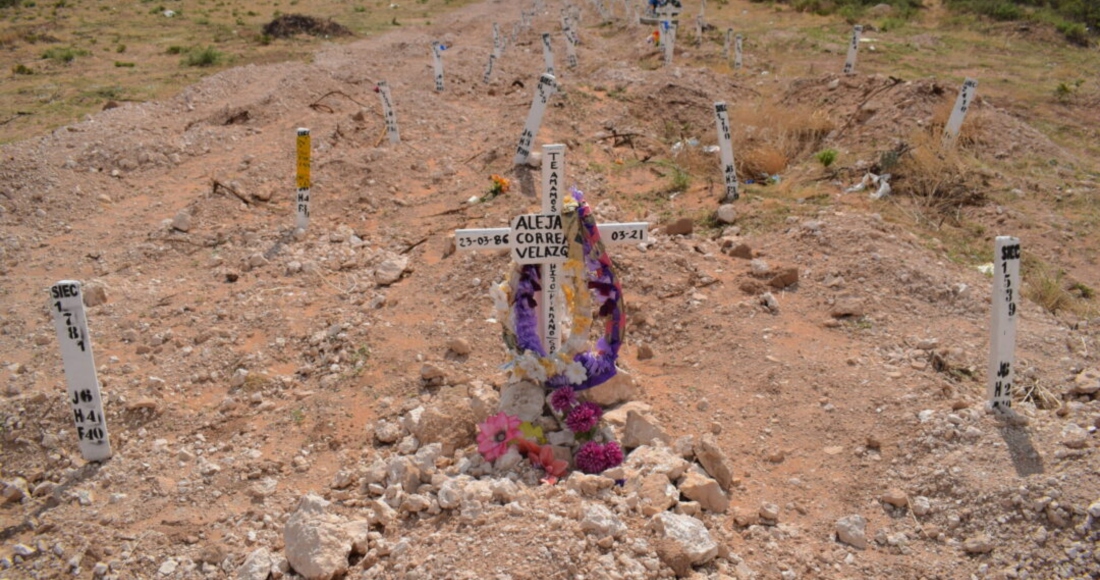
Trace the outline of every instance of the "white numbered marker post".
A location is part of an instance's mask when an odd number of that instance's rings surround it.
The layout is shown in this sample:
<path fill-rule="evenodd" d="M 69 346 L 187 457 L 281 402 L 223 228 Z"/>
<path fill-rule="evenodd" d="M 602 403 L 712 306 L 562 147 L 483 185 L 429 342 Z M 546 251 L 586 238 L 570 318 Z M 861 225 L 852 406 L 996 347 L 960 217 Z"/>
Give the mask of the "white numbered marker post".
<path fill-rule="evenodd" d="M 539 130 L 546 108 L 549 99 L 556 90 L 555 76 L 543 73 L 540 78 L 526 122 L 525 127 L 519 141 L 514 159 L 514 164 L 519 165 L 526 162 L 530 154 L 532 143 Z"/>
<path fill-rule="evenodd" d="M 444 92 L 444 78 L 443 65 L 441 53 L 444 48 L 439 42 L 432 42 L 431 49 L 433 60 L 434 74 L 435 90 L 438 92 Z"/>
<path fill-rule="evenodd" d="M 549 33 L 543 33 L 542 36 L 543 52 L 546 74 L 555 75 L 554 64 L 554 57 L 552 45 L 551 36 Z"/>
<path fill-rule="evenodd" d="M 391 144 L 396 144 L 400 143 L 400 137 L 393 105 L 392 100 L 391 92 L 387 82 L 383 80 L 378 82 L 376 86 L 378 92 L 380 96 L 383 108 L 383 116 L 389 140 Z"/>
<path fill-rule="evenodd" d="M 665 66 L 670 66 L 672 62 L 674 51 L 674 45 L 676 40 L 677 24 L 672 21 L 665 21 L 661 24 L 664 31 L 660 38 L 664 48 L 664 62 Z"/>
<path fill-rule="evenodd" d="M 728 62 L 731 56 L 731 51 L 732 41 L 734 33 L 732 28 L 728 28 L 725 35 L 723 49 L 723 58 Z"/>
<path fill-rule="evenodd" d="M 737 34 L 735 38 L 735 50 L 734 67 L 736 71 L 742 68 L 743 60 L 743 37 L 741 34 Z"/>
<path fill-rule="evenodd" d="M 945 146 L 953 145 L 959 134 L 961 128 L 976 92 L 978 83 L 975 79 L 966 78 L 959 93 L 954 107 L 946 125 L 943 137 L 943 142 Z"/>
<path fill-rule="evenodd" d="M 308 226 L 310 217 L 311 161 L 311 146 L 310 129 L 300 127 L 297 131 L 296 150 L 297 155 L 296 172 L 296 229 L 305 230 Z"/>
<path fill-rule="evenodd" d="M 490 81 L 494 66 L 495 61 L 497 57 L 495 51 L 489 54 L 489 58 L 483 78 L 483 83 L 488 84 Z"/>
<path fill-rule="evenodd" d="M 730 125 L 727 106 L 725 102 L 718 102 L 714 104 L 722 170 L 724 177 L 725 188 L 722 203 L 729 203 L 739 199 L 738 181 L 735 168 L 731 137 Z"/>
<path fill-rule="evenodd" d="M 541 211 L 536 214 L 523 214 L 513 219 L 509 228 L 471 229 L 455 230 L 455 243 L 458 250 L 490 250 L 509 249 L 513 260 L 521 264 L 537 264 L 540 268 L 541 289 L 536 295 L 540 316 L 540 333 L 549 355 L 561 349 L 560 311 L 561 266 L 567 258 L 567 243 L 563 229 L 561 215 L 565 169 L 565 145 L 553 144 L 543 147 Z M 645 242 L 648 238 L 648 224 L 644 222 L 598 224 L 601 239 L 605 244 L 616 245 Z"/>
<path fill-rule="evenodd" d="M 81 282 L 63 279 L 50 288 L 50 307 L 60 345 L 67 385 L 68 400 L 73 412 L 80 451 L 86 461 L 104 461 L 112 456 L 104 413 L 100 388 L 96 373 L 82 295 Z"/>
<path fill-rule="evenodd" d="M 492 25 L 493 41 L 493 53 L 494 58 L 499 58 L 502 54 L 504 44 L 504 40 L 501 35 L 498 23 L 494 22 Z"/>
<path fill-rule="evenodd" d="M 1015 348 L 1018 313 L 1018 303 L 1021 297 L 1020 262 L 1021 256 L 1019 238 L 998 235 L 995 241 L 994 256 L 994 268 L 991 315 L 991 336 L 987 394 L 990 406 L 995 410 L 1002 410 L 1010 408 L 1012 404 L 1012 389 L 1014 382 Z"/>
<path fill-rule="evenodd" d="M 843 71 L 844 74 L 854 74 L 860 39 L 863 28 L 860 24 L 854 26 L 849 46 L 846 60 Z"/>
<path fill-rule="evenodd" d="M 702 14 L 698 14 L 696 20 L 695 27 L 696 39 L 696 45 L 701 47 L 703 36 L 703 18 Z"/>

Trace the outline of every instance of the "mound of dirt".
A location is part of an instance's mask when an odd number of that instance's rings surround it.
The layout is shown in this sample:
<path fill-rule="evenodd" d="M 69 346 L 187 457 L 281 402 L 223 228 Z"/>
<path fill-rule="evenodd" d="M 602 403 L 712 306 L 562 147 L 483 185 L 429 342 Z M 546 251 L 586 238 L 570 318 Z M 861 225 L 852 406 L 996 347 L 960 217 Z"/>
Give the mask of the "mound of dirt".
<path fill-rule="evenodd" d="M 296 14 L 281 15 L 265 25 L 263 31 L 266 35 L 277 38 L 286 38 L 300 34 L 306 34 L 323 37 L 338 36 L 351 36 L 352 32 L 345 27 L 331 20 L 322 20 L 311 16 Z"/>

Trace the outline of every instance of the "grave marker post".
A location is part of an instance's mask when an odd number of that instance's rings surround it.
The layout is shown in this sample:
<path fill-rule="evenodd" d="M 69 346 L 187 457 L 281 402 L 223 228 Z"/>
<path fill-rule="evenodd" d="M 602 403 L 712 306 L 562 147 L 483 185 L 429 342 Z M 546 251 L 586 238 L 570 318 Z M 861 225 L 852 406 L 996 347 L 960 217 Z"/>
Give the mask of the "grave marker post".
<path fill-rule="evenodd" d="M 395 145 L 400 143 L 400 137 L 391 95 L 390 88 L 385 80 L 377 82 L 376 87 L 380 96 L 383 108 L 383 116 L 388 136 L 390 143 Z"/>
<path fill-rule="evenodd" d="M 742 68 L 743 60 L 743 37 L 740 33 L 735 36 L 735 48 L 734 69 L 738 70 Z"/>
<path fill-rule="evenodd" d="M 81 282 L 73 280 L 61 280 L 50 288 L 50 308 L 60 346 L 67 386 L 68 399 L 73 413 L 80 451 L 86 461 L 102 461 L 111 457 L 112 453 L 103 409 L 102 398 L 93 358 L 91 341 L 82 296 Z"/>
<path fill-rule="evenodd" d="M 975 79 L 966 78 L 962 86 L 951 114 L 946 124 L 942 141 L 945 147 L 954 145 L 971 104 L 975 94 L 978 83 Z"/>
<path fill-rule="evenodd" d="M 1018 304 L 1021 298 L 1020 265 L 1021 251 L 1018 237 L 998 236 L 995 241 L 994 254 L 994 271 L 992 289 L 990 355 L 988 369 L 987 395 L 991 409 L 1002 411 L 1012 406 L 1012 390 L 1014 383 L 1015 350 Z"/>
<path fill-rule="evenodd" d="M 732 147 L 730 125 L 727 106 L 725 102 L 716 102 L 714 105 L 722 169 L 725 187 L 723 196 L 721 199 L 721 203 L 731 203 L 739 198 L 738 180 L 734 163 L 734 155 Z"/>
<path fill-rule="evenodd" d="M 543 33 L 542 36 L 543 52 L 545 68 L 545 72 L 551 75 L 555 75 L 554 64 L 554 57 L 551 36 L 549 33 Z"/>
<path fill-rule="evenodd" d="M 443 65 L 441 53 L 444 48 L 439 42 L 432 42 L 431 49 L 433 60 L 435 90 L 438 92 L 444 92 L 444 78 Z"/>
<path fill-rule="evenodd" d="M 723 58 L 728 62 L 731 56 L 731 50 L 733 35 L 733 29 L 728 27 L 724 38 L 723 53 Z"/>
<path fill-rule="evenodd" d="M 662 27 L 665 28 L 665 32 L 662 36 L 661 40 L 664 50 L 664 66 L 671 66 L 674 50 L 674 46 L 676 38 L 677 26 L 676 22 L 669 20 L 663 22 Z"/>
<path fill-rule="evenodd" d="M 843 71 L 844 74 L 854 74 L 855 70 L 856 62 L 861 34 L 863 29 L 862 25 L 855 25 L 853 31 L 848 49 L 847 56 Z"/>
<path fill-rule="evenodd" d="M 495 61 L 497 57 L 495 51 L 490 53 L 488 61 L 485 72 L 483 76 L 483 83 L 488 84 L 490 81 L 494 66 Z"/>
<path fill-rule="evenodd" d="M 513 219 L 510 228 L 464 229 L 455 231 L 455 247 L 460 250 L 478 250 L 509 249 L 512 258 L 517 264 L 539 264 L 541 288 L 535 295 L 540 314 L 540 335 L 549 355 L 561 349 L 561 306 L 559 302 L 562 275 L 561 266 L 567 258 L 567 244 L 561 218 L 565 169 L 565 146 L 560 143 L 543 146 L 542 183 L 540 214 L 521 214 Z M 645 242 L 648 238 L 648 224 L 644 222 L 598 224 L 602 240 L 605 244 L 614 245 Z"/>
<path fill-rule="evenodd" d="M 529 156 L 532 144 L 539 130 L 548 101 L 556 89 L 555 76 L 544 73 L 540 78 L 525 125 L 518 144 L 514 158 L 514 165 L 524 164 Z"/>
<path fill-rule="evenodd" d="M 696 38 L 696 46 L 701 46 L 703 39 L 703 18 L 702 14 L 698 14 L 696 18 L 695 28 Z"/>
<path fill-rule="evenodd" d="M 297 131 L 296 150 L 297 155 L 296 172 L 296 229 L 305 230 L 308 226 L 310 217 L 311 179 L 311 144 L 310 129 L 300 127 Z"/>

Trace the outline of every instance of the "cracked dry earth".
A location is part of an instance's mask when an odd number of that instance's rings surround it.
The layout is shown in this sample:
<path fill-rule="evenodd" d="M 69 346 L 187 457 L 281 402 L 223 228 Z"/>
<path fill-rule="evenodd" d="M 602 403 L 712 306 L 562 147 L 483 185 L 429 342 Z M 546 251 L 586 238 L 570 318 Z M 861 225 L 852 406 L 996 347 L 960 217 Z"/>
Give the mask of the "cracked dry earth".
<path fill-rule="evenodd" d="M 759 80 L 712 66 L 719 49 L 687 47 L 664 69 L 641 31 L 620 20 L 601 27 L 590 3 L 583 3 L 579 69 L 564 71 L 535 144 L 567 143 L 567 181 L 585 191 L 601 221 L 650 221 L 650 241 L 612 250 L 628 302 L 629 328 L 619 367 L 630 373 L 596 395 L 609 404 L 607 420 L 630 451 L 624 466 L 605 476 L 575 473 L 550 486 L 527 463 L 487 465 L 475 450 L 476 423 L 498 410 L 505 357 L 487 291 L 509 271 L 508 254 L 454 252 L 453 229 L 501 226 L 536 207 L 537 169 L 512 168 L 511 159 L 542 60 L 538 30 L 559 30 L 556 2 L 509 43 L 488 86 L 481 82 L 494 18 L 510 30 L 519 5 L 489 1 L 414 28 L 322 49 L 312 63 L 240 67 L 210 77 L 168 101 L 125 104 L 39 138 L 4 146 L 0 206 L 0 358 L 3 363 L 0 578 L 739 578 L 1100 578 L 1100 485 L 1097 321 L 1053 316 L 1031 301 L 1020 302 L 1017 419 L 1008 422 L 984 411 L 990 280 L 859 194 L 843 194 L 840 183 L 810 180 L 809 161 L 790 170 L 817 192 L 802 203 L 773 197 L 768 188 L 752 188 L 718 220 L 676 220 L 716 212 L 718 160 L 708 157 L 709 178 L 672 197 L 660 189 L 668 173 L 664 120 L 674 119 L 713 145 L 711 105 L 715 100 L 815 104 L 840 128 L 823 142 L 870 159 L 873 137 L 930 116 L 955 94 L 926 80 L 895 86 L 876 73 Z M 60 279 L 77 279 L 98 296 L 87 309 L 114 456 L 103 464 L 87 464 L 77 451 L 46 289 Z M 1026 251 L 1061 252 L 1076 277 L 1096 280 L 1097 269 L 1038 207 L 987 205 L 969 210 L 996 235 L 1019 235 Z M 982 131 L 1007 131 L 1012 143 L 976 137 L 973 154 L 994 164 L 1032 150 L 1073 158 L 1015 115 L 979 101 Z M 310 127 L 313 135 L 313 216 L 305 234 L 293 235 L 294 128 Z M 382 120 L 374 82 L 392 86 L 403 142 L 381 144 Z M 434 38 L 446 42 L 446 92 L 434 93 L 427 47 Z M 513 191 L 483 204 L 466 203 L 486 191 L 491 172 L 514 179 Z M 766 8 L 736 0 L 707 17 L 719 21 Z M 990 188 L 1017 186 L 1007 169 L 990 177 Z M 611 132 L 639 134 L 632 142 L 607 138 Z M 869 115 L 864 96 L 883 95 Z M 657 99 L 668 104 L 667 115 L 651 113 Z"/>

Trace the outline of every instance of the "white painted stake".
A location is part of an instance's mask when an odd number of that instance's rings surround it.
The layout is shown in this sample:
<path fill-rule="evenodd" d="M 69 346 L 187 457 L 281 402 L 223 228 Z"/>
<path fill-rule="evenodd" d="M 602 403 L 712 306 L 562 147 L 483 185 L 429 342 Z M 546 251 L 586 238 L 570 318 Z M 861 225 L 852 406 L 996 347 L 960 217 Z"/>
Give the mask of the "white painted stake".
<path fill-rule="evenodd" d="M 728 62 L 731 56 L 731 49 L 733 37 L 733 28 L 728 28 L 725 35 L 723 50 L 723 58 Z"/>
<path fill-rule="evenodd" d="M 737 34 L 735 38 L 735 50 L 734 69 L 737 70 L 741 69 L 743 64 L 743 37 L 741 34 Z"/>
<path fill-rule="evenodd" d="M 400 137 L 392 100 L 390 89 L 387 82 L 383 80 L 378 82 L 376 86 L 382 102 L 384 120 L 390 143 L 395 145 L 400 143 Z"/>
<path fill-rule="evenodd" d="M 664 21 L 663 25 L 666 29 L 661 39 L 664 49 L 664 62 L 665 66 L 671 66 L 674 52 L 674 46 L 676 38 L 677 24 L 672 21 Z"/>
<path fill-rule="evenodd" d="M 698 14 L 696 20 L 696 26 L 695 30 L 696 36 L 696 45 L 701 46 L 703 38 L 703 18 L 702 14 Z"/>
<path fill-rule="evenodd" d="M 539 264 L 542 290 L 535 294 L 540 313 L 540 334 L 549 355 L 561 349 L 560 323 L 561 317 L 560 291 L 562 274 L 561 267 L 567 256 L 568 248 L 563 229 L 561 215 L 565 169 L 565 146 L 560 144 L 543 145 L 541 208 L 539 214 L 524 214 L 513 219 L 509 228 L 468 229 L 455 231 L 456 248 L 463 250 L 510 249 L 512 258 L 517 264 Z M 648 224 L 644 222 L 598 224 L 602 242 L 609 245 L 617 245 L 646 242 L 648 236 Z"/>
<path fill-rule="evenodd" d="M 953 145 L 958 136 L 960 130 L 975 94 L 978 83 L 975 79 L 966 78 L 959 93 L 953 110 L 945 127 L 943 138 L 944 147 Z"/>
<path fill-rule="evenodd" d="M 97 377 L 82 296 L 81 282 L 72 280 L 61 280 L 50 288 L 50 308 L 60 346 L 67 386 L 67 397 L 73 412 L 79 448 L 84 459 L 88 461 L 104 461 L 112 456 L 103 407 L 99 383 Z"/>
<path fill-rule="evenodd" d="M 548 74 L 555 75 L 554 64 L 554 57 L 552 45 L 551 36 L 549 33 L 543 33 L 542 36 L 543 51 L 545 67 L 545 72 Z"/>
<path fill-rule="evenodd" d="M 525 127 L 519 141 L 514 159 L 514 164 L 519 165 L 525 163 L 530 153 L 533 141 L 539 130 L 548 101 L 556 89 L 555 76 L 543 73 L 540 78 L 526 122 Z"/>
<path fill-rule="evenodd" d="M 1012 390 L 1014 383 L 1015 348 L 1017 321 L 1017 305 L 1021 297 L 1020 266 L 1021 251 L 1018 237 L 998 236 L 995 241 L 991 315 L 991 335 L 987 393 L 990 407 L 995 410 L 1006 410 L 1012 406 Z"/>
<path fill-rule="evenodd" d="M 443 48 L 441 44 L 437 42 L 432 42 L 431 49 L 433 59 L 435 90 L 438 92 L 444 92 L 444 79 L 443 64 L 441 54 Z"/>
<path fill-rule="evenodd" d="M 734 163 L 734 156 L 732 146 L 730 126 L 726 102 L 717 102 L 714 104 L 722 170 L 724 176 L 725 188 L 721 203 L 731 203 L 739 198 L 738 180 Z"/>
<path fill-rule="evenodd" d="M 501 57 L 504 46 L 504 41 L 500 33 L 500 29 L 498 23 L 494 22 L 492 25 L 493 37 L 493 55 L 496 59 Z"/>
<path fill-rule="evenodd" d="M 483 78 L 483 83 L 488 84 L 490 81 L 494 66 L 495 61 L 497 57 L 496 52 L 491 52 L 489 56 L 488 62 L 486 68 Z"/>
<path fill-rule="evenodd" d="M 701 18 L 705 15 L 706 7 L 706 0 L 701 0 L 700 12 L 699 14 Z"/>
<path fill-rule="evenodd" d="M 843 71 L 844 74 L 854 74 L 855 70 L 856 62 L 860 39 L 863 28 L 861 25 L 855 25 L 853 31 L 850 44 L 848 50 L 847 57 Z"/>
<path fill-rule="evenodd" d="M 578 65 L 578 59 L 576 51 L 576 46 L 570 39 L 568 34 L 566 34 L 566 52 L 567 64 L 570 69 L 575 69 Z"/>
<path fill-rule="evenodd" d="M 296 229 L 305 230 L 308 226 L 310 217 L 311 161 L 311 144 L 310 129 L 300 127 L 297 131 L 296 150 L 297 154 L 296 173 Z"/>
<path fill-rule="evenodd" d="M 561 18 L 563 34 L 566 38 L 566 50 L 567 64 L 569 68 L 576 68 L 577 64 L 576 45 L 580 42 L 576 32 L 573 28 L 571 19 L 569 15 L 568 9 L 563 9 Z"/>

